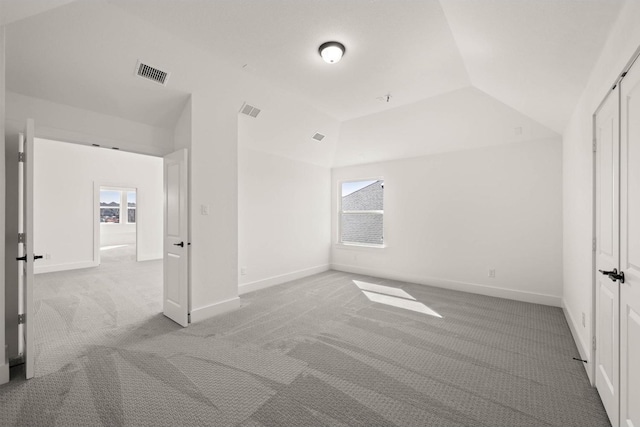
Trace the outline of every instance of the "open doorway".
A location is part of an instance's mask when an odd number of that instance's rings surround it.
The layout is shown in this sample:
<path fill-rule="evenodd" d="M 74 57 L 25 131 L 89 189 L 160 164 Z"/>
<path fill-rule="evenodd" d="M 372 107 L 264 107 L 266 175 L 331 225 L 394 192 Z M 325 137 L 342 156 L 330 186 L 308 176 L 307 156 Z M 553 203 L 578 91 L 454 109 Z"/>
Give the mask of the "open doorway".
<path fill-rule="evenodd" d="M 97 252 L 99 259 L 99 263 L 106 262 L 137 261 L 137 189 L 132 187 L 101 186 L 95 199 L 99 202 L 98 211 L 99 232 L 96 241 L 99 247 Z"/>
<path fill-rule="evenodd" d="M 163 158 L 82 145 L 36 138 L 34 145 L 33 213 L 34 219 L 34 252 L 44 255 L 35 265 L 33 292 L 34 312 L 32 317 L 34 332 L 35 376 L 42 376 L 59 370 L 71 360 L 79 360 L 98 343 L 105 345 L 128 332 L 152 325 L 162 314 L 163 276 L 163 219 L 164 215 Z"/>

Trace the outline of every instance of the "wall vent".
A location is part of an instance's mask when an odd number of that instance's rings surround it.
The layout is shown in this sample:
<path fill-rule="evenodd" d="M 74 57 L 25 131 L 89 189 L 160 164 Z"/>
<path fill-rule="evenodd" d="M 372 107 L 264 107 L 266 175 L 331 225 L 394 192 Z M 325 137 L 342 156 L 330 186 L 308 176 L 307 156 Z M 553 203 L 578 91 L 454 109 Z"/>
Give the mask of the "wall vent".
<path fill-rule="evenodd" d="M 141 62 L 142 61 L 138 61 L 136 67 L 136 75 L 143 78 L 153 81 L 164 86 L 166 86 L 168 79 L 170 75 L 170 72 L 163 71 L 157 68 Z"/>
<path fill-rule="evenodd" d="M 312 139 L 318 142 L 322 141 L 325 137 L 326 136 L 317 132 L 312 136 Z"/>
<path fill-rule="evenodd" d="M 244 102 L 241 107 L 240 112 L 241 113 L 245 115 L 247 115 L 251 117 L 256 118 L 261 111 L 261 110 Z"/>

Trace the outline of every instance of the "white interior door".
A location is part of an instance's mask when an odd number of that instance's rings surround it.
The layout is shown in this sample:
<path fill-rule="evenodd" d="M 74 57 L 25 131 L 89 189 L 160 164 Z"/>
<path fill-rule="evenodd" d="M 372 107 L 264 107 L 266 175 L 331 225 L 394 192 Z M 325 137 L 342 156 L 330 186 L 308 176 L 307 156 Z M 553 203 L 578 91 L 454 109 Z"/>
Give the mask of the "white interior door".
<path fill-rule="evenodd" d="M 33 232 L 33 183 L 34 171 L 33 167 L 34 133 L 34 120 L 28 118 L 24 132 L 21 136 L 20 145 L 21 157 L 19 167 L 19 233 L 21 237 L 19 245 L 19 256 L 21 257 L 20 280 L 22 288 L 20 302 L 24 323 L 22 329 L 24 340 L 24 354 L 26 377 L 28 379 L 34 377 L 34 321 L 33 298 L 34 272 L 34 262 L 36 258 L 33 248 L 34 237 Z"/>
<path fill-rule="evenodd" d="M 640 426 L 640 64 L 636 63 L 622 81 L 621 86 L 621 203 L 620 236 L 621 244 L 620 250 L 621 268 L 624 273 L 624 283 L 620 283 L 620 424 L 627 427 Z"/>
<path fill-rule="evenodd" d="M 168 317 L 184 327 L 188 326 L 189 319 L 188 274 L 188 176 L 187 149 L 182 149 L 164 157 L 164 277 L 163 312 Z"/>
<path fill-rule="evenodd" d="M 595 124 L 596 148 L 596 272 L 596 318 L 596 385 L 611 422 L 614 426 L 618 425 L 619 383 L 619 290 L 618 283 L 602 272 L 618 271 L 619 267 L 619 113 L 619 98 L 618 91 L 612 91 L 596 114 Z"/>

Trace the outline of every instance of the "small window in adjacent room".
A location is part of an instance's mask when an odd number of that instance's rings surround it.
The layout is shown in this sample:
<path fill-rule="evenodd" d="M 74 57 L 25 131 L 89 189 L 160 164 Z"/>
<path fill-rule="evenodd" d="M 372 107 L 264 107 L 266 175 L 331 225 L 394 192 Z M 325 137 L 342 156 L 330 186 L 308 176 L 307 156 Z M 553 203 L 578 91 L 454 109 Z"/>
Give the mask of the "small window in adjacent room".
<path fill-rule="evenodd" d="M 136 197 L 136 191 L 123 189 L 121 190 L 105 188 L 100 188 L 100 222 L 104 224 L 136 224 L 136 213 L 137 204 Z"/>
<path fill-rule="evenodd" d="M 136 192 L 134 191 L 128 191 L 127 194 L 127 222 L 130 223 L 135 223 L 136 221 Z"/>
<path fill-rule="evenodd" d="M 383 233 L 384 199 L 384 180 L 362 180 L 341 183 L 340 243 L 380 246 L 384 243 Z"/>
<path fill-rule="evenodd" d="M 120 215 L 121 191 L 104 190 L 100 190 L 100 223 L 120 223 Z"/>

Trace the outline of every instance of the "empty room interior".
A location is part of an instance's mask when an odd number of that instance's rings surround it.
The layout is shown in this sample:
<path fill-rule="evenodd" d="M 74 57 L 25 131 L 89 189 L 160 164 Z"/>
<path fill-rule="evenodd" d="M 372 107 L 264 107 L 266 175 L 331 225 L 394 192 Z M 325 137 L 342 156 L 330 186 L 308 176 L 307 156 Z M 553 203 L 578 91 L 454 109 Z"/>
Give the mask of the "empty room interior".
<path fill-rule="evenodd" d="M 640 3 L 636 0 L 294 0 L 0 0 L 0 224 L 6 243 L 0 246 L 0 340 L 5 350 L 0 361 L 0 425 L 155 426 L 640 426 L 640 59 Z"/>

